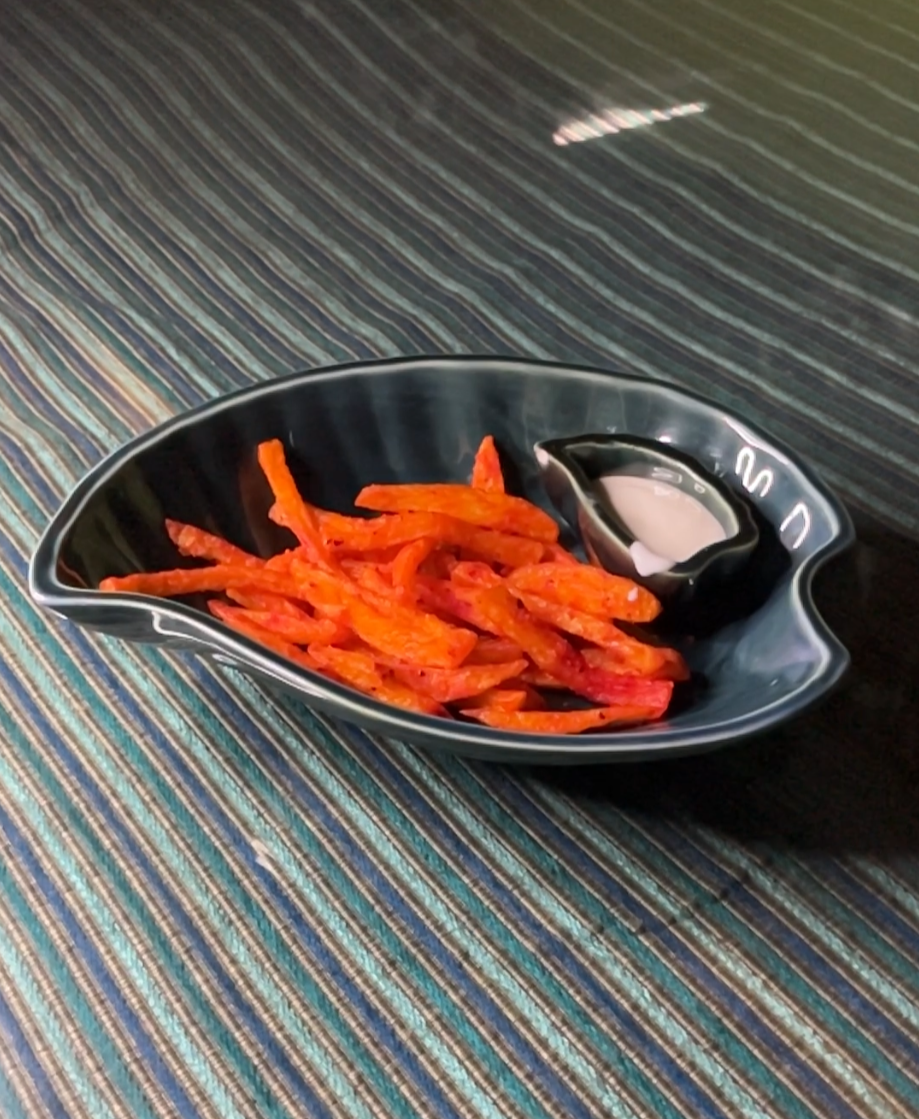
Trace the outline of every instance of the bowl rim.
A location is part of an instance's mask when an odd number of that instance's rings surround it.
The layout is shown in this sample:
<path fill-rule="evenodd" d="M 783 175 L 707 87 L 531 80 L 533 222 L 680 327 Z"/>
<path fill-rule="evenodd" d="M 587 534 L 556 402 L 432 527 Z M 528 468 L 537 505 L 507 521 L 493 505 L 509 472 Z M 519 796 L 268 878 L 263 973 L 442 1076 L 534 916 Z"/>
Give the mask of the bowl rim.
<path fill-rule="evenodd" d="M 28 578 L 29 595 L 37 605 L 69 620 L 82 610 L 99 608 L 153 614 L 155 630 L 166 640 L 173 637 L 199 642 L 212 658 L 272 680 L 333 715 L 396 738 L 421 739 L 456 753 L 501 756 L 525 755 L 529 761 L 564 756 L 568 761 L 611 761 L 699 752 L 753 736 L 784 720 L 801 714 L 823 698 L 840 682 L 850 665 L 850 653 L 823 619 L 812 597 L 812 583 L 821 567 L 855 543 L 855 529 L 846 507 L 809 465 L 781 441 L 708 397 L 667 381 L 585 365 L 488 354 L 434 354 L 347 362 L 313 369 L 303 369 L 241 387 L 182 412 L 132 438 L 102 458 L 74 486 L 41 535 L 30 560 Z M 811 643 L 821 653 L 819 670 L 791 693 L 733 718 L 691 728 L 677 728 L 665 721 L 619 731 L 594 732 L 582 736 L 531 735 L 406 711 L 373 699 L 297 665 L 184 603 L 142 595 L 73 587 L 61 582 L 57 574 L 61 545 L 95 492 L 125 464 L 175 433 L 252 399 L 268 397 L 305 380 L 332 382 L 354 376 L 375 376 L 433 364 L 453 373 L 498 364 L 524 373 L 529 370 L 554 371 L 560 375 L 619 381 L 657 391 L 717 413 L 749 441 L 765 447 L 795 471 L 828 513 L 833 531 L 829 540 L 802 560 L 792 576 L 788 597 L 805 618 Z"/>

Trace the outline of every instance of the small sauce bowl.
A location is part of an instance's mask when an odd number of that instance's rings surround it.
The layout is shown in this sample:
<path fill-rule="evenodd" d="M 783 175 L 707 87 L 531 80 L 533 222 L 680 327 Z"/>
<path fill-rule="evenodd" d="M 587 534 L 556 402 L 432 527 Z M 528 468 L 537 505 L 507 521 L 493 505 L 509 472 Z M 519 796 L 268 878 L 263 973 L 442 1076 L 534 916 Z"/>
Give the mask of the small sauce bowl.
<path fill-rule="evenodd" d="M 546 492 L 568 524 L 579 533 L 590 560 L 614 573 L 626 575 L 672 604 L 685 605 L 738 575 L 758 545 L 759 532 L 748 504 L 692 457 L 662 442 L 625 435 L 595 434 L 537 442 L 534 451 Z"/>

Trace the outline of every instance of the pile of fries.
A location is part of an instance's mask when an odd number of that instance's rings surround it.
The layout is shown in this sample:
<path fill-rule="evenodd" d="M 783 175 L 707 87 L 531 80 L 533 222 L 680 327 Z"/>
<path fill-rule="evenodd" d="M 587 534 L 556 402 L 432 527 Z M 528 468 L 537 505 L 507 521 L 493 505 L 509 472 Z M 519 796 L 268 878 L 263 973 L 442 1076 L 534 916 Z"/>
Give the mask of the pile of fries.
<path fill-rule="evenodd" d="M 381 701 L 423 714 L 474 719 L 493 727 L 528 733 L 573 734 L 599 727 L 640 723 L 660 718 L 668 708 L 674 684 L 689 675 L 678 652 L 643 641 L 622 630 L 615 622 L 650 623 L 661 611 L 656 597 L 636 583 L 581 562 L 560 545 L 558 524 L 546 513 L 522 498 L 507 494 L 494 440 L 486 436 L 477 454 L 470 484 L 369 485 L 359 493 L 355 506 L 377 513 L 375 517 L 349 516 L 314 508 L 300 495 L 278 439 L 258 445 L 258 461 L 274 496 L 270 519 L 291 531 L 297 545 L 266 560 L 199 528 L 167 519 L 166 528 L 180 554 L 207 562 L 204 566 L 107 578 L 100 589 L 171 597 L 208 591 L 210 611 L 226 625 L 304 666 Z M 570 707 L 573 696 L 591 706 Z"/>

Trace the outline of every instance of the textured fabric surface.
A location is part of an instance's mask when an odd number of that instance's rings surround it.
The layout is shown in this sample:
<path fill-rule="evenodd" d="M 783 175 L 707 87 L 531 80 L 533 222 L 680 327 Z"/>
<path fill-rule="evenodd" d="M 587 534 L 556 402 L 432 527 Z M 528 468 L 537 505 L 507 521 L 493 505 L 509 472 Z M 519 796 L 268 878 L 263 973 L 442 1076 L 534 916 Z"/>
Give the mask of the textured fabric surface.
<path fill-rule="evenodd" d="M 2 0 L 0 11 L 0 1109 L 3 1117 L 514 1119 L 896 1119 L 919 1114 L 919 651 L 918 131 L 919 15 L 908 0 L 764 0 L 443 0 Z M 818 712 L 756 743 L 705 758 L 580 772 L 513 770 L 430 756 L 331 722 L 196 661 L 98 638 L 37 613 L 26 596 L 27 561 L 39 533 L 68 489 L 111 448 L 186 407 L 280 372 L 347 359 L 437 351 L 506 353 L 587 362 L 675 380 L 734 406 L 808 455 L 856 510 L 861 544 L 821 585 L 827 616 L 856 656 L 850 684 Z M 559 129 L 609 108 L 642 111 L 602 139 L 553 143 Z M 661 121 L 676 105 L 703 110 Z"/>

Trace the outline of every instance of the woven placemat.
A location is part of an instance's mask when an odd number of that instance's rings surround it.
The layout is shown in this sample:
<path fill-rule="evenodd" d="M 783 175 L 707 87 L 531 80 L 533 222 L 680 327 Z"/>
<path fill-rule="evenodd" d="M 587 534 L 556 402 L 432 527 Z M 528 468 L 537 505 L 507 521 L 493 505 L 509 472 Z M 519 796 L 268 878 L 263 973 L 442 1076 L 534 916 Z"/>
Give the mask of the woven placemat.
<path fill-rule="evenodd" d="M 755 6 L 694 0 L 678 6 L 490 3 L 252 0 L 9 0 L 0 27 L 0 1111 L 6 1117 L 333 1117 L 541 1119 L 898 1119 L 919 1113 L 919 762 L 917 758 L 917 415 L 914 119 L 916 14 L 908 4 L 860 15 L 843 0 Z M 701 759 L 575 772 L 503 769 L 420 752 L 340 726 L 201 662 L 93 636 L 34 611 L 25 590 L 28 555 L 65 492 L 111 448 L 185 407 L 288 370 L 355 358 L 436 351 L 511 353 L 604 365 L 677 380 L 742 410 L 809 455 L 862 515 L 859 548 L 823 584 L 827 615 L 856 654 L 850 686 L 818 712 L 756 743 Z M 705 110 L 587 143 L 552 141 L 560 126 L 598 109 L 598 98 L 648 111 L 704 101 Z"/>

